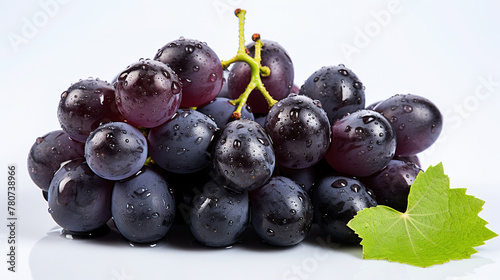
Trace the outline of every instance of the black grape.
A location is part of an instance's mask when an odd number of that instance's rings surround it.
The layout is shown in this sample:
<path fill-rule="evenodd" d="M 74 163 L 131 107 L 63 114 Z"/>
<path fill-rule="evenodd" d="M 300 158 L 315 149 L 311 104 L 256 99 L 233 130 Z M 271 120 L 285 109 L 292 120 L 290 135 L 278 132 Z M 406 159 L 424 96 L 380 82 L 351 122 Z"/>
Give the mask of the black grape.
<path fill-rule="evenodd" d="M 84 144 L 73 140 L 67 133 L 62 130 L 57 130 L 48 133 L 42 137 L 38 137 L 30 149 L 27 160 L 28 172 L 31 178 L 36 185 L 44 191 L 48 191 L 50 183 L 55 173 L 63 162 L 74 159 L 83 157 L 84 153 Z"/>
<path fill-rule="evenodd" d="M 182 89 L 181 84 L 175 72 L 168 66 L 160 62 L 148 59 L 139 61 L 129 66 L 119 75 L 118 80 L 115 84 L 116 92 L 116 101 L 118 109 L 128 122 L 137 126 L 145 127 L 149 128 L 158 126 L 169 120 L 179 107 L 181 103 Z"/>
<path fill-rule="evenodd" d="M 364 87 L 357 76 L 350 70 L 341 64 L 337 66 L 325 66 L 313 73 L 304 83 L 300 89 L 299 94 L 308 96 L 315 100 L 319 100 L 327 114 L 331 125 L 338 119 L 342 118 L 345 114 L 354 112 L 365 107 L 365 98 Z"/>
<path fill-rule="evenodd" d="M 217 97 L 209 103 L 197 109 L 199 112 L 203 113 L 211 118 L 216 123 L 219 128 L 224 127 L 228 123 L 235 119 L 231 116 L 237 107 L 229 102 L 230 100 L 229 98 Z M 248 106 L 243 106 L 241 113 L 241 118 L 244 119 L 254 120 L 254 116 L 251 110 Z"/>
<path fill-rule="evenodd" d="M 103 123 L 114 121 L 124 121 L 124 117 L 119 113 L 115 100 L 115 91 L 113 86 L 102 80 L 89 78 L 90 79 L 80 81 L 70 86 L 67 90 L 62 93 L 58 108 L 58 119 L 61 125 L 62 129 L 68 133 L 72 139 L 81 142 L 85 142 L 90 133 Z"/>
<path fill-rule="evenodd" d="M 342 243 L 360 243 L 360 238 L 346 224 L 355 216 L 357 212 L 365 208 L 377 206 L 377 201 L 373 198 L 373 194 L 360 181 L 353 178 L 339 175 L 327 175 L 319 180 L 312 192 L 312 200 L 314 207 L 314 219 L 319 225 L 334 241 Z"/>
<path fill-rule="evenodd" d="M 269 76 L 265 77 L 261 77 L 263 83 L 266 89 L 275 100 L 280 100 L 289 95 L 293 86 L 294 74 L 293 64 L 285 49 L 277 43 L 269 40 L 262 40 L 263 44 L 261 52 L 261 65 L 269 67 L 271 71 Z M 235 62 L 231 68 L 228 78 L 228 88 L 231 98 L 236 99 L 244 92 L 251 78 L 250 74 L 251 70 L 247 63 L 243 62 Z M 254 89 L 250 95 L 247 101 L 254 113 L 267 113 L 269 110 L 269 105 L 258 89 Z M 246 46 L 252 58 L 255 52 L 255 47 L 253 42 Z"/>
<path fill-rule="evenodd" d="M 333 124 L 332 129 L 332 140 L 331 145 L 325 157 L 329 164 L 336 170 L 342 173 L 361 177 L 371 175 L 383 168 L 394 156 L 396 145 L 396 139 L 394 129 L 386 118 L 378 112 L 367 110 L 361 110 L 345 116 Z"/>
<path fill-rule="evenodd" d="M 112 122 L 100 126 L 92 132 L 85 144 L 85 157 L 91 169 L 97 174 L 105 179 L 114 180 L 121 180 L 131 176 L 140 170 L 146 161 L 148 151 L 146 138 L 138 129 L 126 123 L 116 122 Z"/>
<path fill-rule="evenodd" d="M 193 207 L 190 213 L 190 228 L 191 232 L 197 241 L 204 245 L 212 247 L 224 247 L 229 246 L 239 241 L 249 222 L 249 201 L 247 192 L 235 193 L 228 190 L 214 181 L 209 181 L 203 188 L 202 192 L 194 196 L 193 201 Z"/>
<path fill-rule="evenodd" d="M 303 240 L 308 234 L 312 224 L 313 218 L 313 208 L 312 203 L 307 192 L 296 183 L 290 179 L 280 176 L 276 176 L 260 188 L 250 192 L 252 223 L 254 229 L 258 236 L 262 238 L 267 243 L 278 246 L 289 246 L 297 244 Z"/>
<path fill-rule="evenodd" d="M 382 170 L 368 177 L 362 179 L 366 186 L 374 192 L 378 203 L 391 207 L 401 212 L 405 212 L 407 207 L 407 200 L 410 188 L 419 172 L 422 171 L 414 162 L 398 160 L 394 159 L 389 162 Z"/>
<path fill-rule="evenodd" d="M 271 108 L 266 118 L 265 124 L 265 128 L 273 141 L 275 149 L 277 162 L 281 165 L 289 168 L 298 169 L 304 168 L 312 166 L 322 159 L 328 149 L 330 142 L 330 124 L 327 116 L 325 112 L 321 107 L 321 103 L 303 95 L 290 94 L 289 96 L 281 100 Z"/>
<path fill-rule="evenodd" d="M 125 238 L 134 243 L 154 243 L 165 236 L 173 224 L 175 215 L 175 199 L 168 183 L 163 177 L 148 167 L 144 167 L 138 174 L 126 180 L 116 182 L 112 193 L 111 208 L 113 219 L 117 229 Z"/>
<path fill-rule="evenodd" d="M 441 112 L 432 102 L 425 98 L 411 94 L 405 94 L 403 95 L 396 95 L 389 98 L 376 105 L 374 110 L 383 114 L 391 123 L 396 133 L 397 144 L 396 155 L 400 155 L 405 156 L 410 155 L 414 155 L 425 150 L 435 142 L 440 134 L 443 124 L 443 118 Z"/>
<path fill-rule="evenodd" d="M 104 226 L 111 217 L 111 193 L 115 182 L 106 180 L 98 176 L 91 170 L 83 159 L 76 159 L 66 163 L 57 171 L 52 180 L 48 192 L 48 198 L 49 212 L 56 223 L 65 229 L 72 232 L 81 233 L 90 232 Z"/>
<path fill-rule="evenodd" d="M 219 182 L 236 192 L 249 191 L 257 188 L 264 184 L 271 176 L 274 170 L 275 164 L 275 156 L 271 141 L 262 127 L 257 123 L 253 121 L 244 119 L 229 122 L 222 130 L 220 135 L 214 144 L 213 161 L 214 170 L 218 176 Z"/>
<path fill-rule="evenodd" d="M 316 167 L 317 166 L 313 166 L 301 169 L 292 169 L 281 166 L 278 167 L 279 171 L 281 175 L 290 179 L 291 179 L 301 186 L 307 193 L 312 189 L 316 182 L 318 175 L 318 171 Z"/>
<path fill-rule="evenodd" d="M 181 107 L 197 107 L 207 103 L 214 99 L 221 90 L 223 81 L 223 72 L 220 60 L 216 54 L 206 43 L 181 37 L 180 39 L 171 42 L 159 49 L 154 59 L 169 65 L 177 74 L 182 84 L 182 98 Z"/>
<path fill-rule="evenodd" d="M 216 123 L 207 116 L 200 112 L 189 109 L 179 109 L 168 122 L 158 127 L 151 129 L 148 134 L 149 152 L 155 163 L 164 169 L 171 172 L 178 173 L 192 173 L 201 170 L 210 164 L 209 151 L 208 149 L 216 131 L 218 129 Z"/>

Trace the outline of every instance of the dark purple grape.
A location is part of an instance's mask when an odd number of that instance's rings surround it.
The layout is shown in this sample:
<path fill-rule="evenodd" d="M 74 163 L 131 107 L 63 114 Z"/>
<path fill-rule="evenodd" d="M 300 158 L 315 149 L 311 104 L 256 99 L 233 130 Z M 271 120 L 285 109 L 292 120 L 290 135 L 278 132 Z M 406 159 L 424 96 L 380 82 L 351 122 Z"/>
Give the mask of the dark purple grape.
<path fill-rule="evenodd" d="M 42 137 L 38 137 L 29 152 L 27 161 L 28 173 L 35 184 L 44 191 L 48 191 L 50 183 L 55 173 L 63 162 L 74 159 L 83 157 L 84 153 L 84 144 L 76 141 L 72 140 L 68 134 L 62 130 L 57 130 L 48 133 Z"/>
<path fill-rule="evenodd" d="M 308 193 L 295 182 L 285 177 L 279 176 L 271 178 L 271 180 L 260 188 L 250 192 L 252 223 L 254 229 L 258 236 L 262 238 L 267 243 L 278 246 L 289 246 L 297 244 L 303 240 L 308 234 L 312 224 L 313 218 L 313 208 Z"/>
<path fill-rule="evenodd" d="M 217 129 L 216 123 L 203 113 L 189 109 L 179 109 L 168 122 L 158 127 L 151 129 L 148 134 L 149 154 L 160 167 L 168 171 L 182 174 L 195 172 L 201 170 L 210 164 L 209 150 L 208 150 Z"/>
<path fill-rule="evenodd" d="M 354 176 L 362 177 L 371 175 L 380 170 L 393 158 L 396 147 L 396 140 L 395 133 L 392 126 L 386 118 L 378 112 L 367 110 L 361 110 L 347 115 L 335 122 L 332 128 L 332 140 L 331 145 L 325 157 L 329 164 L 337 171 Z"/>
<path fill-rule="evenodd" d="M 418 166 L 418 167 L 422 167 L 420 160 L 417 155 L 409 155 L 407 156 L 395 156 L 394 159 L 396 159 L 407 162 L 411 162 Z"/>
<path fill-rule="evenodd" d="M 355 216 L 357 212 L 365 208 L 377 206 L 377 203 L 372 194 L 360 181 L 349 177 L 337 175 L 327 175 L 319 180 L 317 184 L 313 189 L 311 198 L 314 206 L 314 219 L 319 225 L 335 242 L 346 243 L 360 243 L 360 238 L 346 224 Z"/>
<path fill-rule="evenodd" d="M 98 175 L 106 179 L 113 180 L 121 180 L 131 176 L 138 172 L 143 166 L 147 158 L 148 151 L 146 138 L 138 129 L 128 124 L 119 122 L 113 122 L 102 125 L 92 132 L 85 144 L 85 157 L 90 168 Z"/>
<path fill-rule="evenodd" d="M 72 232 L 81 233 L 90 232 L 104 226 L 111 217 L 111 193 L 115 182 L 106 180 L 96 175 L 88 166 L 84 159 L 76 159 L 66 163 L 57 171 L 52 180 L 48 192 L 48 198 L 49 212 L 56 223 L 65 229 Z"/>
<path fill-rule="evenodd" d="M 166 235 L 173 223 L 175 215 L 175 199 L 168 183 L 163 177 L 148 167 L 144 167 L 138 174 L 126 180 L 116 182 L 112 193 L 111 208 L 113 219 L 117 229 L 125 238 L 134 243 L 155 243 Z"/>
<path fill-rule="evenodd" d="M 317 179 L 318 173 L 317 169 L 313 166 L 301 169 L 292 169 L 281 166 L 279 166 L 279 170 L 281 175 L 290 179 L 296 182 L 300 186 L 308 193 L 314 186 Z"/>
<path fill-rule="evenodd" d="M 209 103 L 197 109 L 199 112 L 203 113 L 208 116 L 213 120 L 214 120 L 218 127 L 224 127 L 228 123 L 235 119 L 231 116 L 236 109 L 238 107 L 229 102 L 230 100 L 229 98 L 217 97 Z M 241 113 L 241 119 L 245 119 L 254 120 L 254 116 L 251 110 L 248 106 L 243 106 Z"/>
<path fill-rule="evenodd" d="M 261 52 L 261 65 L 269 67 L 271 71 L 269 76 L 265 77 L 261 77 L 263 83 L 266 89 L 275 100 L 280 100 L 289 95 L 293 87 L 294 73 L 293 64 L 285 49 L 276 42 L 266 40 L 262 40 L 263 45 Z M 251 79 L 250 68 L 246 62 L 235 62 L 231 68 L 228 78 L 228 88 L 231 98 L 236 99 L 244 92 Z M 258 89 L 254 89 L 250 95 L 247 101 L 254 113 L 267 113 L 269 110 L 269 105 Z M 255 47 L 253 42 L 247 46 L 249 54 L 253 57 L 255 53 Z"/>
<path fill-rule="evenodd" d="M 214 171 L 220 176 L 218 179 L 221 183 L 236 192 L 250 191 L 263 185 L 272 175 L 275 165 L 275 156 L 271 141 L 262 127 L 254 121 L 243 119 L 239 119 L 231 122 L 224 127 L 220 135 L 215 143 L 213 154 L 213 161 Z"/>
<path fill-rule="evenodd" d="M 286 98 L 281 100 L 270 109 L 265 122 L 265 128 L 273 141 L 275 149 L 277 162 L 281 165 L 290 168 L 297 169 L 306 168 L 312 166 L 322 159 L 328 149 L 330 142 L 330 124 L 327 116 L 325 112 L 321 107 L 321 103 L 314 101 L 310 98 L 302 95 L 291 94 Z"/>
<path fill-rule="evenodd" d="M 190 214 L 190 228 L 191 232 L 197 241 L 204 245 L 212 247 L 227 247 L 239 241 L 249 222 L 249 201 L 247 192 L 237 193 L 231 192 L 214 181 L 211 181 L 204 185 L 202 192 L 196 195 L 193 199 L 193 207 Z"/>
<path fill-rule="evenodd" d="M 205 184 L 212 179 L 213 172 L 208 170 L 209 168 L 194 173 L 186 174 L 178 174 L 165 171 L 162 169 L 158 168 L 164 178 L 168 181 L 174 192 L 176 204 L 176 215 L 174 223 L 184 225 L 189 225 L 189 218 L 193 205 L 193 196 L 200 194 Z"/>
<path fill-rule="evenodd" d="M 115 91 L 113 86 L 102 80 L 89 78 L 90 79 L 80 81 L 70 86 L 67 90 L 62 93 L 58 108 L 58 119 L 61 125 L 62 129 L 68 133 L 72 139 L 81 142 L 85 142 L 90 133 L 97 128 L 100 124 L 115 121 L 124 121 L 124 117 L 120 113 L 117 108 L 115 100 Z"/>
<path fill-rule="evenodd" d="M 393 208 L 401 212 L 405 212 L 407 207 L 407 200 L 410 188 L 419 172 L 422 171 L 417 165 L 409 161 L 395 160 L 391 160 L 382 170 L 368 177 L 363 178 L 363 181 L 367 187 L 373 190 L 379 204 L 385 205 Z"/>
<path fill-rule="evenodd" d="M 118 81 L 115 85 L 116 89 L 116 100 L 118 108 L 122 115 L 126 118 L 128 122 L 134 125 L 149 128 L 158 126 L 169 120 L 179 107 L 181 103 L 182 91 L 182 86 L 176 74 L 170 67 L 160 62 L 147 59 L 143 59 L 131 65 L 119 75 Z"/>
<path fill-rule="evenodd" d="M 396 95 L 383 101 L 376 106 L 374 110 L 383 114 L 391 123 L 395 130 L 397 142 L 396 155 L 413 155 L 423 151 L 432 145 L 437 139 L 442 129 L 443 123 L 443 118 L 441 112 L 432 102 L 425 98 L 411 94 Z"/>
<path fill-rule="evenodd" d="M 181 107 L 197 107 L 207 103 L 214 99 L 221 90 L 223 81 L 223 72 L 221 62 L 216 54 L 206 43 L 181 37 L 180 39 L 171 42 L 159 49 L 154 59 L 162 62 L 170 66 L 177 74 L 182 84 L 182 89 L 183 93 Z"/>
<path fill-rule="evenodd" d="M 267 117 L 267 114 L 258 114 L 256 117 L 254 114 L 254 121 L 256 121 L 258 123 L 263 127 L 265 126 L 265 121 Z"/>
<path fill-rule="evenodd" d="M 365 98 L 364 87 L 357 76 L 351 70 L 341 64 L 337 66 L 325 66 L 313 73 L 304 83 L 300 89 L 299 94 L 308 96 L 321 102 L 323 107 L 327 114 L 331 125 L 337 120 L 343 117 L 346 113 L 351 113 L 364 108 L 365 104 Z"/>

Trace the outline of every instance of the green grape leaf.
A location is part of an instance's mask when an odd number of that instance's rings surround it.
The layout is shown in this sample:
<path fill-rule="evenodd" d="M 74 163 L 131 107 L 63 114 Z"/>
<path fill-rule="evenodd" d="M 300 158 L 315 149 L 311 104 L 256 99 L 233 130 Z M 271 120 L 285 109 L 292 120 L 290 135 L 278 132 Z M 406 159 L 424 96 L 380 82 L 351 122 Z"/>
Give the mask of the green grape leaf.
<path fill-rule="evenodd" d="M 424 172 L 420 172 L 410 189 L 407 210 L 403 213 L 386 206 L 381 205 L 361 210 L 347 225 L 362 238 L 363 254 L 364 259 L 385 259 L 421 267 L 426 267 L 455 260 L 468 258 L 477 251 L 473 248 L 484 244 L 485 241 L 498 235 L 485 227 L 487 223 L 477 215 L 482 209 L 484 201 L 466 194 L 466 189 L 450 189 L 448 176 L 444 174 L 442 163 L 430 167 Z"/>

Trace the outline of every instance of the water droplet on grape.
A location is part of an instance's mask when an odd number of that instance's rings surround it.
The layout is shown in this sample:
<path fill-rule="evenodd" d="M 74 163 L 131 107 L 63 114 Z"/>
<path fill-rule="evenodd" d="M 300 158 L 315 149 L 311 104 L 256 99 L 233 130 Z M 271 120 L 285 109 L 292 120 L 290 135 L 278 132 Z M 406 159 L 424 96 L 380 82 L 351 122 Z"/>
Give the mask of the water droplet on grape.
<path fill-rule="evenodd" d="M 348 71 L 344 69 L 339 69 L 338 71 L 341 75 L 346 76 L 348 76 Z"/>
<path fill-rule="evenodd" d="M 275 236 L 275 232 L 271 229 L 269 229 L 271 228 L 267 229 L 266 234 L 271 237 Z"/>
<path fill-rule="evenodd" d="M 171 87 L 172 93 L 175 94 L 179 94 L 181 92 L 181 88 L 178 82 L 174 81 L 173 80 Z"/>
<path fill-rule="evenodd" d="M 188 54 L 190 54 L 194 52 L 195 48 L 195 47 L 191 45 L 187 45 L 185 48 L 185 52 Z"/>
<path fill-rule="evenodd" d="M 409 105 L 405 105 L 404 107 L 403 105 L 403 110 L 407 113 L 411 113 L 413 111 L 413 107 Z"/>
<path fill-rule="evenodd" d="M 337 188 L 342 188 L 346 187 L 348 183 L 347 182 L 345 179 L 339 179 L 335 181 L 331 184 L 332 187 Z"/>
<path fill-rule="evenodd" d="M 155 212 L 151 214 L 151 217 L 154 218 L 158 218 L 160 216 L 158 212 Z"/>
<path fill-rule="evenodd" d="M 211 82 L 215 82 L 217 79 L 217 75 L 215 73 L 211 73 L 213 74 L 210 74 L 210 80 Z"/>
<path fill-rule="evenodd" d="M 241 141 L 237 139 L 236 138 L 233 142 L 233 148 L 237 150 L 240 149 L 241 145 Z"/>
<path fill-rule="evenodd" d="M 356 80 L 353 84 L 353 86 L 354 88 L 359 90 L 362 89 L 362 83 L 361 83 L 357 81 Z"/>
<path fill-rule="evenodd" d="M 361 189 L 361 187 L 357 184 L 352 184 L 354 185 L 350 185 L 352 186 L 350 187 L 352 191 L 356 192 L 356 193 L 360 191 Z"/>
<path fill-rule="evenodd" d="M 377 119 L 373 116 L 363 116 L 362 119 L 364 124 L 367 124 L 372 122 L 376 120 Z"/>
<path fill-rule="evenodd" d="M 195 72 L 198 72 L 200 69 L 201 68 L 197 65 L 196 64 L 193 68 L 194 73 Z"/>
<path fill-rule="evenodd" d="M 295 107 L 290 110 L 290 118 L 293 122 L 297 122 L 299 121 L 299 117 L 301 109 L 302 108 L 296 107 Z"/>

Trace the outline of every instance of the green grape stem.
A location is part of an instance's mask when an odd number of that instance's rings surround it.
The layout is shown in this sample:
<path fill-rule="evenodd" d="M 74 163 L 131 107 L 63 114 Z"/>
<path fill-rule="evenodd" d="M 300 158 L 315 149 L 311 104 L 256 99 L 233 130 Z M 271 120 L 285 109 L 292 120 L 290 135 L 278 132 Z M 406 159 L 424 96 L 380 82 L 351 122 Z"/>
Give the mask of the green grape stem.
<path fill-rule="evenodd" d="M 245 16 L 246 10 L 236 9 L 235 14 L 239 20 L 239 45 L 237 53 L 233 58 L 221 62 L 223 69 L 227 69 L 232 63 L 239 62 L 244 62 L 248 64 L 251 70 L 251 79 L 244 92 L 237 99 L 229 101 L 234 105 L 239 105 L 233 113 L 233 118 L 238 119 L 241 117 L 241 110 L 246 103 L 251 92 L 256 88 L 260 91 L 268 103 L 269 107 L 273 106 L 277 102 L 269 93 L 266 89 L 262 81 L 261 77 L 269 76 L 271 71 L 269 67 L 261 65 L 261 50 L 263 45 L 259 34 L 253 34 L 252 39 L 255 43 L 255 56 L 251 57 L 247 52 L 245 47 L 244 30 Z"/>

